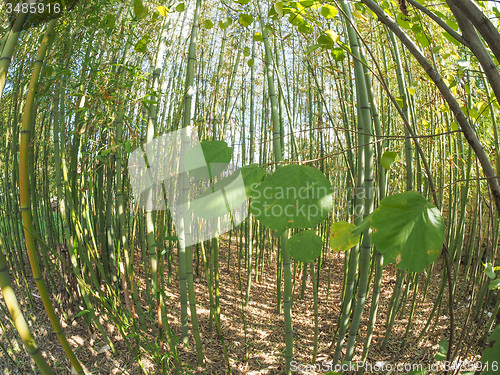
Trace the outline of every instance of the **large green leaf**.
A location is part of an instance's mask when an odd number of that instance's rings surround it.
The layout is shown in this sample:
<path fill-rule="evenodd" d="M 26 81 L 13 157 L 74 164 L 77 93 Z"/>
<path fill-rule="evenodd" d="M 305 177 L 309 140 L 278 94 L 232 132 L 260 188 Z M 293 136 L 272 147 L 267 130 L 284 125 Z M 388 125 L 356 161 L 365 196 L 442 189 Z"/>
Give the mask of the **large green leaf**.
<path fill-rule="evenodd" d="M 385 264 L 394 263 L 398 268 L 407 270 L 411 272 L 419 272 L 423 270 L 438 257 L 445 238 L 445 228 L 441 214 L 437 208 L 426 201 L 424 197 L 416 192 L 409 191 L 384 198 L 378 208 L 374 211 L 370 221 L 370 226 L 373 230 L 372 240 L 378 251 L 383 254 Z"/>
<path fill-rule="evenodd" d="M 291 257 L 298 261 L 306 263 L 313 262 L 321 255 L 322 245 L 322 239 L 311 230 L 307 230 L 298 233 L 289 238 L 286 243 L 287 250 L 289 251 Z"/>
<path fill-rule="evenodd" d="M 350 223 L 344 221 L 340 221 L 332 224 L 330 234 L 330 245 L 334 251 L 344 251 L 349 249 L 353 247 L 358 243 L 360 236 L 359 234 L 356 235 L 351 233 L 356 228 L 356 224 Z"/>
<path fill-rule="evenodd" d="M 292 164 L 280 168 L 272 174 L 267 176 L 261 184 L 252 190 L 251 212 L 264 224 L 270 228 L 280 232 L 288 228 L 313 228 L 327 217 L 333 208 L 332 197 L 332 187 L 327 178 L 318 170 L 311 167 Z"/>
<path fill-rule="evenodd" d="M 199 179 L 210 178 L 210 179 L 216 176 L 226 168 L 231 159 L 233 151 L 233 147 L 228 147 L 226 142 L 222 141 L 202 141 L 200 143 L 207 166 L 201 168 L 193 169 L 189 171 L 191 175 Z M 188 162 L 191 158 L 195 157 L 196 149 L 192 148 L 186 154 L 186 159 Z"/>

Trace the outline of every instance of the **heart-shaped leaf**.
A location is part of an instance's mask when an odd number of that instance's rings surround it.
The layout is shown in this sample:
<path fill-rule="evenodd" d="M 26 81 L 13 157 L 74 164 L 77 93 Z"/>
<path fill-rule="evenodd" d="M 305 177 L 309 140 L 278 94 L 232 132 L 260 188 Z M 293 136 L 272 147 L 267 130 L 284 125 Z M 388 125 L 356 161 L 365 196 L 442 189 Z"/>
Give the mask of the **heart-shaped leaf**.
<path fill-rule="evenodd" d="M 219 21 L 219 26 L 221 29 L 225 29 L 231 25 L 233 21 L 230 17 L 228 17 L 221 21 Z"/>
<path fill-rule="evenodd" d="M 397 152 L 393 151 L 386 151 L 382 154 L 381 163 L 384 169 L 390 170 L 391 166 L 395 160 L 396 156 L 397 156 Z"/>
<path fill-rule="evenodd" d="M 333 207 L 332 198 L 332 187 L 327 178 L 317 169 L 307 166 L 301 166 L 292 164 L 277 169 L 273 174 L 267 176 L 259 186 L 252 191 L 251 212 L 264 224 L 270 228 L 281 232 L 287 228 L 313 228 L 327 217 Z"/>
<path fill-rule="evenodd" d="M 337 8 L 331 5 L 328 5 L 326 4 L 322 6 L 321 11 L 321 15 L 327 19 L 331 19 L 335 17 L 336 16 L 338 12 Z"/>
<path fill-rule="evenodd" d="M 307 230 L 298 233 L 289 238 L 286 243 L 287 250 L 289 251 L 291 257 L 298 261 L 306 263 L 313 262 L 321 255 L 322 245 L 322 239 L 311 230 Z"/>
<path fill-rule="evenodd" d="M 340 221 L 332 224 L 330 234 L 330 245 L 334 251 L 344 251 L 349 249 L 353 247 L 358 243 L 360 236 L 359 234 L 356 235 L 351 233 L 356 228 L 356 224 L 350 223 L 344 221 Z"/>
<path fill-rule="evenodd" d="M 385 264 L 394 263 L 398 268 L 407 270 L 411 272 L 420 272 L 437 258 L 441 250 L 445 237 L 445 229 L 443 219 L 438 209 L 427 201 L 423 196 L 416 192 L 409 191 L 384 198 L 378 208 L 374 211 L 370 221 L 370 226 L 373 230 L 372 241 L 379 252 L 383 254 Z"/>
<path fill-rule="evenodd" d="M 206 178 L 211 179 L 223 171 L 227 166 L 231 159 L 233 151 L 233 148 L 227 146 L 226 142 L 222 141 L 203 141 L 200 142 L 206 164 L 206 167 L 196 168 L 189 171 L 190 175 L 200 179 Z M 193 148 L 186 152 L 186 159 L 191 161 L 191 157 L 198 157 L 193 155 L 197 150 Z"/>
<path fill-rule="evenodd" d="M 247 14 L 240 14 L 238 20 L 241 25 L 245 27 L 247 27 L 253 23 L 253 18 L 251 15 Z"/>

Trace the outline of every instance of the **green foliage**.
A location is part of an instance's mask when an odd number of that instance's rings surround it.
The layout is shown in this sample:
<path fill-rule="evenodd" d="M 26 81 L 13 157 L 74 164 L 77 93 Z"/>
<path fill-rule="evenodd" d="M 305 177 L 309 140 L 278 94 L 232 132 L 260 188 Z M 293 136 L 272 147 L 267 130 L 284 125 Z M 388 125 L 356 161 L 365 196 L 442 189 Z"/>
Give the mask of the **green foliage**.
<path fill-rule="evenodd" d="M 344 221 L 340 221 L 332 224 L 330 232 L 330 245 L 334 251 L 344 251 L 349 249 L 353 247 L 358 243 L 360 236 L 359 234 L 356 235 L 351 232 L 357 227 L 354 223 L 349 223 Z"/>
<path fill-rule="evenodd" d="M 176 9 L 177 12 L 183 12 L 185 9 L 185 3 L 182 2 L 178 4 L 175 9 Z"/>
<path fill-rule="evenodd" d="M 281 1 L 274 4 L 274 9 L 277 14 L 279 17 L 283 17 L 284 13 L 283 1 L 282 3 Z"/>
<path fill-rule="evenodd" d="M 134 0 L 133 10 L 135 15 L 139 20 L 145 18 L 147 14 L 147 10 L 144 6 L 141 0 Z"/>
<path fill-rule="evenodd" d="M 338 40 L 339 38 L 337 33 L 331 30 L 328 30 L 324 33 L 323 33 L 318 37 L 317 42 L 322 48 L 332 48 Z"/>
<path fill-rule="evenodd" d="M 445 339 L 444 339 L 439 342 L 439 351 L 435 356 L 435 360 L 438 361 L 443 361 L 446 359 L 447 351 L 448 353 L 449 344 L 447 340 Z"/>
<path fill-rule="evenodd" d="M 253 19 L 252 15 L 246 14 L 240 14 L 238 20 L 241 25 L 245 27 L 247 27 L 253 23 Z"/>
<path fill-rule="evenodd" d="M 330 19 L 335 18 L 338 12 L 337 8 L 331 5 L 326 4 L 322 6 L 321 11 L 321 15 L 327 19 Z"/>
<path fill-rule="evenodd" d="M 313 228 L 327 217 L 333 207 L 332 198 L 332 188 L 327 178 L 318 170 L 311 167 L 292 164 L 280 168 L 272 174 L 267 176 L 261 184 L 252 191 L 251 211 L 257 219 L 270 228 L 281 232 L 288 228 Z"/>
<path fill-rule="evenodd" d="M 228 17 L 227 17 L 223 20 L 219 21 L 219 27 L 224 30 L 225 29 L 232 25 L 233 21 L 232 18 Z"/>
<path fill-rule="evenodd" d="M 256 41 L 263 41 L 263 37 L 261 33 L 260 32 L 256 32 L 253 36 L 253 39 Z"/>
<path fill-rule="evenodd" d="M 169 11 L 170 10 L 166 7 L 164 6 L 160 6 L 156 8 L 160 15 L 164 17 L 168 15 Z"/>
<path fill-rule="evenodd" d="M 207 166 L 190 170 L 189 173 L 193 176 L 200 179 L 208 178 L 211 179 L 223 171 L 227 166 L 231 159 L 233 151 L 233 148 L 228 146 L 226 142 L 222 141 L 201 141 L 201 147 Z M 187 161 L 188 160 L 196 158 L 198 150 L 192 147 L 185 155 Z"/>
<path fill-rule="evenodd" d="M 151 36 L 147 34 L 146 34 L 136 43 L 134 47 L 135 51 L 140 53 L 144 53 L 147 51 L 147 47 L 149 43 L 151 40 Z"/>
<path fill-rule="evenodd" d="M 338 62 L 342 61 L 345 57 L 345 51 L 341 48 L 333 48 L 331 52 L 333 59 Z"/>
<path fill-rule="evenodd" d="M 488 367 L 482 371 L 481 375 L 497 375 L 500 371 L 500 325 L 498 325 L 490 335 L 487 342 L 493 342 L 493 346 L 486 348 L 483 353 L 481 359 L 482 364 Z"/>
<path fill-rule="evenodd" d="M 423 196 L 416 192 L 409 191 L 384 198 L 378 208 L 369 216 L 362 221 L 353 233 L 361 233 L 369 227 L 373 228 L 372 241 L 378 251 L 384 255 L 384 264 L 393 263 L 399 268 L 413 272 L 423 271 L 427 265 L 431 263 L 438 257 L 445 239 L 445 229 L 443 219 L 438 209 L 427 201 Z"/>
<path fill-rule="evenodd" d="M 396 158 L 397 154 L 397 152 L 393 151 L 385 151 L 382 156 L 381 159 L 381 163 L 384 169 L 390 170 L 391 166 L 394 162 Z"/>
<path fill-rule="evenodd" d="M 205 20 L 204 20 L 203 24 L 205 29 L 209 29 L 213 28 L 214 25 L 212 21 L 208 19 L 207 19 Z"/>
<path fill-rule="evenodd" d="M 310 230 L 306 230 L 298 233 L 294 235 L 287 240 L 286 245 L 291 257 L 299 261 L 306 263 L 313 262 L 321 255 L 322 245 L 322 240 L 314 231 Z"/>

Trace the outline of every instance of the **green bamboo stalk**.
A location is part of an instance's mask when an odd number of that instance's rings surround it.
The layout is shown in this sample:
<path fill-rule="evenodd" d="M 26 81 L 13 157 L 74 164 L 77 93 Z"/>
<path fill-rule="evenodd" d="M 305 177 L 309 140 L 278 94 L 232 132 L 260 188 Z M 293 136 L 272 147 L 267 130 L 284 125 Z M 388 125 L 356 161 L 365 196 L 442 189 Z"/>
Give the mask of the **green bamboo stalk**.
<path fill-rule="evenodd" d="M 192 246 L 185 246 L 181 239 L 179 249 L 179 264 L 181 275 L 181 283 L 183 282 L 182 278 L 185 277 L 189 296 L 189 302 L 191 313 L 191 319 L 197 354 L 198 365 L 203 365 L 203 354 L 196 310 L 196 304 L 193 277 L 193 259 Z M 198 21 L 202 0 L 197 0 L 194 13 L 189 47 L 184 96 L 183 128 L 188 127 L 191 123 L 191 106 L 193 94 L 194 70 L 196 55 L 196 40 L 198 29 Z M 183 227 L 179 228 L 179 238 L 190 234 L 186 230 L 190 231 L 190 224 L 187 220 Z M 184 326 L 187 322 L 187 314 L 183 316 L 188 311 L 181 311 L 181 319 L 183 319 L 183 330 Z M 186 189 L 189 190 L 189 186 L 180 186 L 181 194 L 186 195 Z M 181 304 L 185 297 L 181 293 Z M 182 268 L 185 268 L 183 276 Z M 183 340 L 186 341 L 186 339 L 183 334 Z M 181 257 L 183 263 L 185 264 L 181 265 Z"/>
<path fill-rule="evenodd" d="M 271 104 L 271 116 L 273 128 L 273 149 L 275 160 L 278 164 L 282 161 L 282 153 L 280 123 L 274 80 L 274 71 L 271 56 L 271 51 L 269 43 L 269 38 L 265 26 L 261 4 L 257 1 L 257 5 L 260 21 L 261 31 L 263 38 L 265 50 L 265 60 L 269 97 Z M 293 356 L 293 340 L 292 317 L 291 315 L 292 307 L 291 295 L 292 283 L 291 257 L 286 247 L 286 242 L 288 238 L 288 231 L 284 231 L 280 236 L 280 252 L 283 258 L 284 280 L 284 309 L 285 331 L 285 340 L 286 344 L 285 355 L 285 364 L 286 362 L 285 374 L 291 374 L 291 363 Z"/>
<path fill-rule="evenodd" d="M 74 354 L 65 336 L 60 323 L 54 311 L 41 271 L 33 233 L 33 229 L 29 188 L 28 161 L 28 149 L 30 140 L 31 110 L 34 100 L 37 85 L 44 58 L 48 48 L 51 43 L 52 35 L 56 26 L 57 19 L 50 21 L 41 43 L 36 61 L 34 66 L 26 101 L 21 132 L 19 168 L 19 185 L 21 200 L 21 208 L 27 250 L 32 270 L 33 276 L 46 311 L 56 334 L 65 352 L 72 364 L 78 374 L 83 374 L 84 372 L 78 360 Z"/>
<path fill-rule="evenodd" d="M 28 16 L 28 12 L 20 12 L 17 16 L 11 29 L 10 30 L 2 50 L 0 58 L 0 99 L 1 101 L 5 85 L 7 72 L 16 46 L 22 29 L 25 22 Z"/>
<path fill-rule="evenodd" d="M 364 204 L 364 213 L 365 217 L 373 211 L 374 201 L 373 152 L 372 139 L 371 134 L 373 134 L 371 123 L 371 115 L 366 81 L 370 78 L 365 75 L 359 49 L 357 33 L 352 25 L 349 21 L 345 23 L 348 31 L 349 42 L 354 59 L 354 68 L 358 117 L 358 144 L 364 148 L 364 162 L 363 169 L 358 169 L 357 174 L 363 174 L 364 181 L 363 186 L 365 199 Z M 368 230 L 363 234 L 363 238 L 359 258 L 359 274 L 357 298 L 356 302 L 353 308 L 352 319 L 346 351 L 344 360 L 350 361 L 354 353 L 355 342 L 365 303 L 369 279 L 371 251 L 371 237 Z M 341 0 L 340 4 L 348 20 L 353 21 L 350 5 Z M 360 135 L 364 132 L 364 136 Z"/>
<path fill-rule="evenodd" d="M 44 358 L 32 335 L 18 303 L 16 296 L 12 287 L 9 275 L 7 262 L 2 250 L 4 246 L 1 237 L 0 240 L 0 287 L 6 304 L 15 326 L 25 346 L 26 350 L 44 375 L 54 374 L 54 373 Z"/>

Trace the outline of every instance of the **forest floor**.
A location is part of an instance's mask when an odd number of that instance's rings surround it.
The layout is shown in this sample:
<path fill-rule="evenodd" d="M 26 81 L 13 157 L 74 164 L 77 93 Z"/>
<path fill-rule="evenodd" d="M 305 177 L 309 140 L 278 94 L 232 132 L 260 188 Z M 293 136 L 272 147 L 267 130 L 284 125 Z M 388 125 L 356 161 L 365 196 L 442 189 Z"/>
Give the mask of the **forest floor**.
<path fill-rule="evenodd" d="M 258 282 L 252 282 L 250 304 L 242 308 L 239 278 L 245 294 L 247 272 L 244 267 L 238 272 L 235 243 L 231 245 L 231 256 L 228 267 L 228 238 L 221 240 L 220 257 L 220 297 L 222 329 L 233 374 L 282 374 L 284 366 L 285 335 L 283 314 L 277 314 L 276 284 L 276 261 L 270 262 L 266 255 L 266 265 Z M 386 331 L 385 326 L 387 312 L 396 278 L 396 271 L 391 264 L 384 269 L 377 322 L 374 328 L 371 350 L 364 364 L 366 368 L 384 364 L 393 366 L 392 373 L 387 366 L 381 371 L 366 371 L 365 374 L 408 374 L 411 365 L 414 369 L 425 368 L 436 363 L 434 357 L 439 349 L 439 340 L 448 338 L 450 318 L 442 313 L 447 303 L 447 287 L 444 294 L 442 308 L 438 321 L 434 319 L 423 339 L 416 341 L 428 319 L 441 284 L 442 264 L 439 258 L 434 265 L 427 294 L 422 302 L 424 279 L 422 274 L 417 295 L 418 304 L 405 344 L 404 337 L 414 291 L 409 291 L 404 316 L 397 315 L 390 339 L 383 351 L 380 347 Z M 334 353 L 329 348 L 334 336 L 340 313 L 344 260 L 344 253 L 334 253 L 322 266 L 318 292 L 319 320 L 318 353 L 314 372 L 312 360 L 314 333 L 314 307 L 312 282 L 307 281 L 304 299 L 300 298 L 302 281 L 299 271 L 296 276 L 293 310 L 294 352 L 293 364 L 297 374 L 325 374 Z M 80 316 L 67 326 L 63 324 L 68 339 L 85 368 L 92 374 L 142 374 L 137 361 L 115 325 L 107 321 L 105 325 L 118 353 L 114 356 L 99 335 L 91 333 Z M 207 285 L 203 275 L 195 275 L 197 308 L 205 362 L 205 368 L 197 367 L 193 338 L 190 339 L 191 350 L 181 347 L 179 354 L 187 373 L 215 375 L 228 373 L 221 344 L 215 326 L 209 331 L 209 298 Z M 70 366 L 49 323 L 33 282 L 30 287 L 34 302 L 34 307 L 28 307 L 29 315 L 25 314 L 44 356 L 59 374 L 71 374 Z M 17 333 L 6 318 L 0 314 L 0 342 L 4 347 L 0 352 L 0 374 L 33 374 L 34 363 L 27 354 Z M 487 318 L 483 317 L 478 324 L 468 324 L 463 341 L 466 352 L 458 356 L 462 364 L 471 364 L 479 358 L 478 335 L 474 331 L 476 326 L 481 326 Z M 175 277 L 172 286 L 166 289 L 168 323 L 180 337 L 178 281 Z M 366 334 L 371 300 L 371 288 L 359 330 L 354 361 L 359 361 Z M 455 309 L 455 341 L 462 332 L 462 327 L 470 309 L 465 301 Z M 143 366 L 152 374 L 163 373 L 149 354 L 143 351 L 141 358 Z M 140 279 L 139 286 L 145 296 L 144 278 Z M 26 311 L 26 300 L 18 297 Z M 6 312 L 3 298 L 0 307 Z M 156 339 L 149 333 L 151 343 Z M 443 371 L 428 371 L 437 374 Z M 144 273 L 138 268 L 139 276 Z M 17 296 L 20 290 L 15 286 Z"/>

